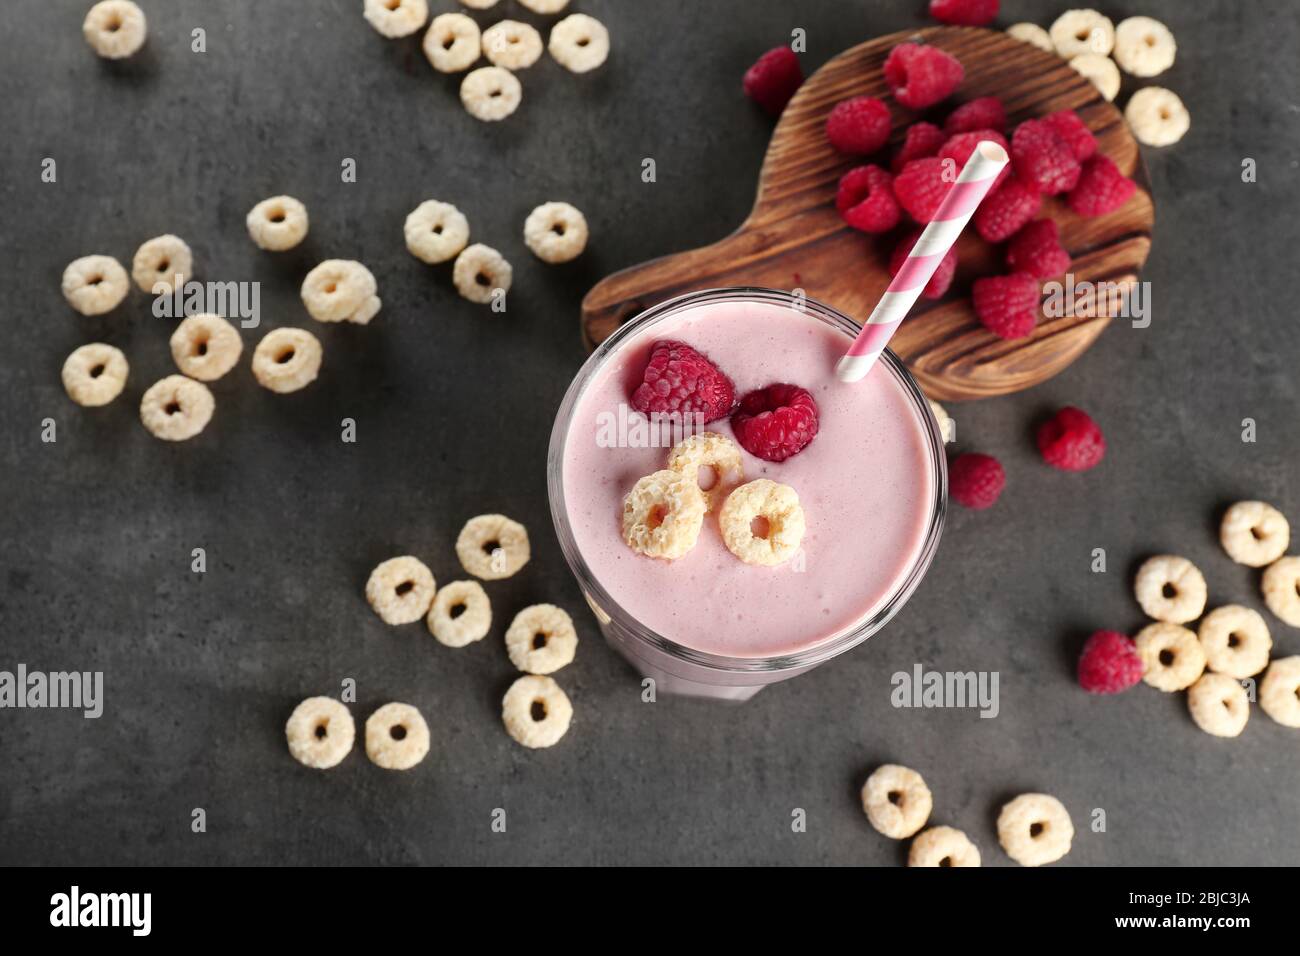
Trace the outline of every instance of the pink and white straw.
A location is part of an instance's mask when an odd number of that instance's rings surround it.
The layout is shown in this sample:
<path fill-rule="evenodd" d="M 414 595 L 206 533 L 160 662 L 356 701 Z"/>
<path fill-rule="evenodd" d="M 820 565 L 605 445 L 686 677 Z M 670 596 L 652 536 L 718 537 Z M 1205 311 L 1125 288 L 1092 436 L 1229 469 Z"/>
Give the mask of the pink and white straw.
<path fill-rule="evenodd" d="M 837 377 L 843 382 L 856 382 L 865 377 L 931 278 L 945 254 L 950 250 L 977 207 L 990 190 L 1009 158 L 1004 148 L 992 141 L 981 141 L 974 150 L 931 221 L 925 228 L 855 340 L 836 368 Z"/>

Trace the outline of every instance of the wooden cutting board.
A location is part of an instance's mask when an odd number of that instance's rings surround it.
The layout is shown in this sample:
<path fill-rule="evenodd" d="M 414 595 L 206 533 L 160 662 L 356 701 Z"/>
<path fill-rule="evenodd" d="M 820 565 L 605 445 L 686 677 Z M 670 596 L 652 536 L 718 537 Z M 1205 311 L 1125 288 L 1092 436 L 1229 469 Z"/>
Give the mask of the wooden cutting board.
<path fill-rule="evenodd" d="M 1066 108 L 1075 109 L 1097 138 L 1101 150 L 1139 183 L 1139 191 L 1122 209 L 1103 217 L 1083 219 L 1072 214 L 1059 198 L 1045 201 L 1041 214 L 1059 222 L 1062 243 L 1071 254 L 1075 282 L 1104 280 L 1127 286 L 1135 282 L 1149 250 L 1155 211 L 1139 151 L 1118 110 L 1062 59 L 997 31 L 976 28 L 936 27 L 886 36 L 858 45 L 832 59 L 806 81 L 778 121 L 762 168 L 755 207 L 737 231 L 714 245 L 670 255 L 615 273 L 592 288 L 582 304 L 583 335 L 590 349 L 644 308 L 687 291 L 724 286 L 757 286 L 788 290 L 797 288 L 862 322 L 888 285 L 887 259 L 899 233 L 876 238 L 846 227 L 834 207 L 835 188 L 842 173 L 865 160 L 836 153 L 823 134 L 826 115 L 839 100 L 863 94 L 883 97 L 894 111 L 895 128 L 883 162 L 902 140 L 905 127 L 919 117 L 939 122 L 957 103 L 991 94 L 1003 99 L 1010 125 Z M 1095 340 L 1111 319 L 1107 314 L 1042 319 L 1033 336 L 1008 343 L 986 332 L 973 313 L 968 295 L 973 278 L 1002 272 L 1004 248 L 984 243 L 970 226 L 958 243 L 959 266 L 954 284 L 942 301 L 920 299 L 891 342 L 928 394 L 937 399 L 970 399 L 1014 392 L 1042 382 L 1064 369 Z M 957 56 L 965 67 L 965 81 L 955 98 L 924 114 L 899 109 L 887 93 L 881 66 L 892 47 L 911 38 L 933 44 Z"/>

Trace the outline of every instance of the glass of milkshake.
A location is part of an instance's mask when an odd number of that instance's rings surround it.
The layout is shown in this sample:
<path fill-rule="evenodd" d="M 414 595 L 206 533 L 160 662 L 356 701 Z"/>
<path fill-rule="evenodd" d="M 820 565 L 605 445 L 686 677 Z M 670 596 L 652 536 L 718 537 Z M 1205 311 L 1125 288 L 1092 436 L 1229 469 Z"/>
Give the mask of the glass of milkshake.
<path fill-rule="evenodd" d="M 592 354 L 568 389 L 555 421 L 548 453 L 548 496 L 560 546 L 609 643 L 662 692 L 745 701 L 764 686 L 800 674 L 852 648 L 881 628 L 915 591 L 937 548 L 943 522 L 947 479 L 942 435 L 927 401 L 897 356 L 886 350 L 866 380 L 846 385 L 835 378 L 835 366 L 860 329 L 851 319 L 820 303 L 781 291 L 737 288 L 695 292 L 658 305 L 623 325 Z M 637 553 L 625 542 L 622 530 L 624 498 L 641 477 L 662 470 L 676 440 L 701 430 L 732 437 L 731 420 L 651 422 L 630 402 L 656 342 L 680 341 L 706 356 L 734 382 L 736 398 L 778 382 L 807 388 L 818 406 L 819 431 L 806 448 L 778 463 L 743 454 L 744 482 L 766 477 L 796 490 L 806 520 L 803 537 L 793 558 L 773 567 L 744 563 L 724 544 L 717 508 L 706 515 L 694 548 L 671 562 Z M 706 488 L 719 477 L 700 471 L 700 487 Z"/>

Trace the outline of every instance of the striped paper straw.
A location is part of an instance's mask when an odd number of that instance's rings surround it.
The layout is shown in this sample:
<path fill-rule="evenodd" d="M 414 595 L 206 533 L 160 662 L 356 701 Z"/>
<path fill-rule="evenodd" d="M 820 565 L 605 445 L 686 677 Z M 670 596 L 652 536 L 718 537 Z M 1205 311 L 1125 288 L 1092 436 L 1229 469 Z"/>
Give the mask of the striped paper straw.
<path fill-rule="evenodd" d="M 865 377 L 957 238 L 1010 159 L 1004 148 L 992 141 L 981 141 L 974 150 L 931 221 L 925 228 L 855 340 L 836 368 L 837 377 L 843 382 L 855 382 Z"/>

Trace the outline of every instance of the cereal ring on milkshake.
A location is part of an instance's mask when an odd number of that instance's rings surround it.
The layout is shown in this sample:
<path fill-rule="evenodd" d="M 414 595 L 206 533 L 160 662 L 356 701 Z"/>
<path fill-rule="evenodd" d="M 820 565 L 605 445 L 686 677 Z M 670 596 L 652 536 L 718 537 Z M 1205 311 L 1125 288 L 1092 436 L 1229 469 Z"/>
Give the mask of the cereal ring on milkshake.
<path fill-rule="evenodd" d="M 387 38 L 398 38 L 411 35 L 421 28 L 428 18 L 427 0 L 365 0 L 363 16 L 378 33 Z"/>
<path fill-rule="evenodd" d="M 381 768 L 393 770 L 407 770 L 419 764 L 428 753 L 430 742 L 428 726 L 419 711 L 414 707 L 404 703 L 392 702 L 382 706 L 367 719 L 365 729 L 366 752 L 371 761 Z"/>
<path fill-rule="evenodd" d="M 542 261 L 553 264 L 571 261 L 583 252 L 588 240 L 588 225 L 584 216 L 576 207 L 564 202 L 548 202 L 534 209 L 525 222 L 524 235 L 526 245 Z"/>
<path fill-rule="evenodd" d="M 255 378 L 262 386 L 276 393 L 290 393 L 305 387 L 317 378 L 322 360 L 322 347 L 316 337 L 306 330 L 294 328 L 279 328 L 268 333 L 259 343 L 253 355 L 252 367 Z"/>
<path fill-rule="evenodd" d="M 175 329 L 170 339 L 171 352 L 179 370 L 188 377 L 205 382 L 221 378 L 236 365 L 242 353 L 242 338 L 234 326 L 225 319 L 217 315 L 204 313 L 187 317 Z"/>
<path fill-rule="evenodd" d="M 1143 680 L 1149 685 L 1166 692 L 1182 690 L 1192 685 L 1204 673 L 1206 662 L 1204 651 L 1195 633 L 1182 626 L 1165 622 L 1157 622 L 1143 628 L 1134 639 L 1137 652 L 1144 665 Z"/>
<path fill-rule="evenodd" d="M 794 488 L 766 479 L 757 479 L 735 489 L 727 498 L 720 511 L 719 520 L 725 544 L 731 552 L 747 564 L 774 566 L 785 562 L 796 554 L 805 532 L 805 516 Z"/>
<path fill-rule="evenodd" d="M 1267 625 L 1261 615 L 1252 609 L 1238 605 L 1226 605 L 1209 612 L 1199 624 L 1198 636 L 1210 670 L 1238 679 L 1250 677 L 1258 673 L 1268 666 L 1272 642 Z"/>
<path fill-rule="evenodd" d="M 481 34 L 477 23 L 468 16 L 461 13 L 447 13 L 434 18 L 424 38 L 422 47 L 426 57 L 435 70 L 444 73 L 455 73 L 468 69 L 481 55 Z"/>
<path fill-rule="evenodd" d="M 438 590 L 426 619 L 426 624 L 430 632 L 439 643 L 451 647 L 462 647 L 482 639 L 489 631 L 491 624 L 491 607 L 486 592 L 476 581 L 463 580 L 449 583 Z"/>
<path fill-rule="evenodd" d="M 1249 704 L 1246 692 L 1239 681 L 1224 674 L 1206 672 L 1188 691 L 1187 699 L 1189 711 L 1195 723 L 1206 733 L 1221 737 L 1237 737 L 1243 730 L 1249 718 Z"/>
<path fill-rule="evenodd" d="M 706 503 L 695 476 L 687 476 L 677 471 L 665 469 L 640 478 L 625 497 L 623 502 L 622 531 L 623 540 L 633 551 L 649 557 L 674 560 L 688 553 L 696 544 L 706 511 Z"/>
<path fill-rule="evenodd" d="M 413 556 L 399 556 L 384 561 L 371 572 L 365 588 L 367 601 L 378 616 L 387 624 L 400 625 L 412 623 L 421 619 L 429 612 L 436 590 L 434 577 L 426 565 Z"/>
<path fill-rule="evenodd" d="M 138 51 L 145 41 L 147 33 L 147 23 L 144 13 L 135 3 L 128 0 L 102 0 L 90 9 L 83 22 L 83 36 L 100 57 L 111 59 L 120 59 L 128 57 Z"/>
<path fill-rule="evenodd" d="M 981 867 L 980 852 L 962 831 L 946 826 L 936 826 L 917 835 L 909 850 L 908 867 Z"/>
<path fill-rule="evenodd" d="M 316 769 L 328 769 L 340 763 L 352 749 L 355 737 L 355 723 L 347 707 L 336 699 L 319 696 L 306 699 L 296 707 L 286 723 L 285 732 L 291 755 L 305 766 Z"/>
<path fill-rule="evenodd" d="M 495 122 L 510 116 L 518 107 L 522 99 L 522 87 L 518 79 L 509 71 L 497 66 L 490 66 L 476 69 L 467 74 L 461 84 L 460 95 L 462 103 L 471 116 L 484 122 Z"/>
<path fill-rule="evenodd" d="M 555 24 L 550 33 L 548 49 L 554 59 L 562 66 L 574 73 L 584 73 L 597 68 L 605 62 L 609 52 L 609 35 L 604 25 L 594 18 L 583 14 L 572 14 Z"/>
<path fill-rule="evenodd" d="M 1059 16 L 1049 29 L 1049 35 L 1059 56 L 1068 59 L 1083 54 L 1109 55 L 1114 45 L 1114 26 L 1109 18 L 1092 9 L 1071 9 Z"/>
<path fill-rule="evenodd" d="M 1135 580 L 1135 595 L 1144 612 L 1155 620 L 1181 624 L 1195 620 L 1204 611 L 1207 595 L 1207 587 L 1203 576 L 1197 567 L 1185 558 L 1171 555 L 1158 555 L 1149 559 L 1139 568 Z"/>
<path fill-rule="evenodd" d="M 1272 613 L 1285 623 L 1293 627 L 1300 627 L 1300 557 L 1286 556 L 1275 562 L 1266 569 L 1262 577 L 1261 584 L 1262 591 L 1266 604 Z"/>
<path fill-rule="evenodd" d="M 284 251 L 297 246 L 308 235 L 309 221 L 306 206 L 292 196 L 282 195 L 268 198 L 258 203 L 247 215 L 246 224 L 250 237 L 259 248 L 269 251 Z"/>
<path fill-rule="evenodd" d="M 404 236 L 407 249 L 418 259 L 429 264 L 438 264 L 453 258 L 465 248 L 470 234 L 469 224 L 465 216 L 453 205 L 433 200 L 423 202 L 407 216 L 404 226 Z"/>
<path fill-rule="evenodd" d="M 909 768 L 900 765 L 886 764 L 876 769 L 867 779 L 861 790 L 861 801 L 869 822 L 882 835 L 895 839 L 904 839 L 918 832 L 928 820 L 933 806 L 932 795 L 920 774 Z"/>
<path fill-rule="evenodd" d="M 498 288 L 503 294 L 509 291 L 512 280 L 512 267 L 497 250 L 482 244 L 474 244 L 464 249 L 457 258 L 453 266 L 453 281 L 460 295 L 471 302 L 486 304 L 491 303 Z"/>
<path fill-rule="evenodd" d="M 482 33 L 481 41 L 484 54 L 493 65 L 511 70 L 525 69 L 534 64 L 544 51 L 540 34 L 531 25 L 511 20 L 503 20 L 490 27 Z"/>
<path fill-rule="evenodd" d="M 1119 66 L 1132 75 L 1140 77 L 1151 77 L 1162 73 L 1173 65 L 1176 55 L 1177 46 L 1173 35 L 1163 23 L 1147 16 L 1134 16 L 1123 20 L 1115 27 L 1114 57 Z"/>
<path fill-rule="evenodd" d="M 1287 727 L 1300 728 L 1300 655 L 1273 660 L 1259 687 L 1259 702 L 1264 711 L 1275 721 Z"/>
<path fill-rule="evenodd" d="M 517 742 L 528 748 L 544 748 L 552 746 L 562 738 L 569 728 L 573 712 L 571 703 L 560 687 L 551 677 L 527 675 L 516 680 L 504 696 L 502 704 L 503 722 L 509 735 Z"/>
<path fill-rule="evenodd" d="M 706 512 L 712 512 L 727 495 L 744 480 L 743 460 L 739 446 L 730 438 L 715 432 L 704 432 L 684 439 L 671 450 L 666 468 L 695 479 L 705 500 Z"/>
<path fill-rule="evenodd" d="M 301 298 L 310 315 L 318 321 L 329 323 L 351 320 L 376 296 L 377 284 L 371 271 L 358 261 L 331 259 L 320 263 L 307 274 L 301 286 Z"/>
<path fill-rule="evenodd" d="M 1074 829 L 1068 813 L 1060 801 L 1049 795 L 1038 793 L 1029 793 L 1018 796 L 1003 807 L 997 821 L 998 838 L 1003 848 L 1012 859 L 1026 866 L 1038 866 L 1059 860 L 1070 851 Z"/>
<path fill-rule="evenodd" d="M 176 285 L 184 286 L 192 271 L 192 253 L 190 247 L 176 235 L 166 234 L 148 240 L 139 247 L 133 259 L 132 277 L 139 288 L 147 293 L 168 295 L 172 294 Z"/>
<path fill-rule="evenodd" d="M 545 675 L 558 670 L 574 660 L 578 638 L 571 618 L 563 609 L 549 604 L 539 604 L 525 608 L 516 615 L 505 635 L 505 642 L 510 660 L 520 670 L 530 674 Z"/>
<path fill-rule="evenodd" d="M 62 368 L 62 383 L 68 395 L 75 403 L 87 407 L 98 407 L 108 404 L 120 394 L 127 380 L 129 369 L 125 356 L 118 348 L 102 343 L 92 343 L 78 348 L 69 355 Z"/>
<path fill-rule="evenodd" d="M 530 545 L 526 528 L 521 524 L 501 514 L 484 514 L 470 519 L 461 530 L 456 541 L 455 549 L 463 567 L 467 572 L 482 580 L 497 580 L 507 578 L 518 572 L 530 560 Z"/>
<path fill-rule="evenodd" d="M 211 420 L 215 405 L 213 395 L 206 385 L 181 375 L 170 375 L 151 386 L 143 395 L 140 408 L 141 421 L 154 436 L 167 441 L 187 440 L 200 433 Z"/>
<path fill-rule="evenodd" d="M 114 257 L 99 255 L 92 255 L 76 259 L 65 268 L 61 283 L 62 293 L 69 304 L 80 314 L 88 316 L 100 315 L 109 312 L 120 304 L 129 290 L 129 281 L 126 271 Z"/>
<path fill-rule="evenodd" d="M 1251 567 L 1263 567 L 1272 563 L 1285 554 L 1290 542 L 1288 521 L 1282 513 L 1270 505 L 1260 501 L 1242 501 L 1234 504 L 1224 513 L 1220 528 L 1220 541 L 1225 551 L 1233 561 Z"/>

